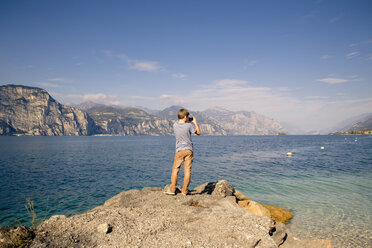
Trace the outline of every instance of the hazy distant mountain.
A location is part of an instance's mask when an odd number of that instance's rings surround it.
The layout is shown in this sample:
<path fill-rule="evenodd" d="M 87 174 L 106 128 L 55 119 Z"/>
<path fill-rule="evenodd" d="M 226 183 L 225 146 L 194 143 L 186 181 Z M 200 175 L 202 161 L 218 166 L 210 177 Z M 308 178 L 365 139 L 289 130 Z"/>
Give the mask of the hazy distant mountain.
<path fill-rule="evenodd" d="M 372 130 L 372 113 L 371 113 L 363 116 L 359 121 L 355 123 L 345 130 L 349 131 L 359 131 L 368 130 Z"/>
<path fill-rule="evenodd" d="M 161 110 L 157 110 L 146 108 L 147 107 L 137 106 L 133 106 L 136 108 L 141 109 L 150 114 L 154 115 L 158 112 Z"/>
<path fill-rule="evenodd" d="M 177 120 L 177 114 L 179 109 L 184 108 L 181 106 L 173 105 L 173 106 L 166 108 L 165 109 L 154 113 L 154 115 L 158 116 L 160 118 L 170 120 Z"/>
<path fill-rule="evenodd" d="M 90 101 L 85 101 L 87 102 L 83 102 L 79 104 L 74 105 L 71 107 L 79 108 L 77 109 L 83 110 L 85 111 L 94 107 L 101 107 L 105 106 L 104 104 L 100 104 Z"/>
<path fill-rule="evenodd" d="M 372 129 L 371 123 L 372 121 L 372 113 L 368 113 L 360 115 L 350 118 L 349 118 L 343 121 L 331 129 L 331 132 L 353 131 L 357 131 L 369 129 Z"/>
<path fill-rule="evenodd" d="M 204 111 L 202 111 L 206 114 L 207 114 L 215 119 L 223 122 L 229 119 L 235 113 L 232 111 L 228 110 L 221 107 L 215 107 L 213 108 L 208 109 Z"/>
<path fill-rule="evenodd" d="M 219 122 L 229 135 L 265 135 L 276 134 L 285 132 L 285 130 L 280 124 L 280 123 L 273 119 L 253 112 L 241 111 L 236 112 L 217 107 L 203 111 L 203 113 L 209 116 Z"/>

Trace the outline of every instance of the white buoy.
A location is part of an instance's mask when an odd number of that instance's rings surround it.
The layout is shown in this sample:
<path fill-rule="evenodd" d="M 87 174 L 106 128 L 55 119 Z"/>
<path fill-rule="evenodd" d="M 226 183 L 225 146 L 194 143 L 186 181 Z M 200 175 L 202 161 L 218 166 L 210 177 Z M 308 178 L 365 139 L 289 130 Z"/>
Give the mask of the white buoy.
<path fill-rule="evenodd" d="M 290 152 L 289 151 L 286 155 L 287 157 L 291 157 L 293 154 Z"/>
<path fill-rule="evenodd" d="M 323 146 L 320 148 L 323 150 L 326 148 Z"/>

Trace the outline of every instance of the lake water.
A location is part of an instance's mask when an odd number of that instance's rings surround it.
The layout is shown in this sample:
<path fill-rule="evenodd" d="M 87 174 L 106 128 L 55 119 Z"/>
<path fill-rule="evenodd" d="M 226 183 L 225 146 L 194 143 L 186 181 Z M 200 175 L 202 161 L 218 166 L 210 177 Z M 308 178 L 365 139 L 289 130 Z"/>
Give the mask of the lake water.
<path fill-rule="evenodd" d="M 225 179 L 251 199 L 266 205 L 274 205 L 292 210 L 294 217 L 289 224 L 292 233 L 299 238 L 319 238 L 332 240 L 334 247 L 372 247 L 372 136 L 245 136 L 205 137 L 194 137 L 195 155 L 190 188 L 206 182 Z M 0 225 L 31 224 L 25 206 L 27 197 L 34 202 L 38 218 L 43 219 L 55 214 L 70 215 L 83 212 L 101 204 L 106 200 L 124 190 L 149 186 L 162 187 L 170 182 L 170 176 L 174 153 L 174 137 L 128 137 L 0 137 Z M 292 152 L 294 157 L 286 157 L 286 152 Z"/>

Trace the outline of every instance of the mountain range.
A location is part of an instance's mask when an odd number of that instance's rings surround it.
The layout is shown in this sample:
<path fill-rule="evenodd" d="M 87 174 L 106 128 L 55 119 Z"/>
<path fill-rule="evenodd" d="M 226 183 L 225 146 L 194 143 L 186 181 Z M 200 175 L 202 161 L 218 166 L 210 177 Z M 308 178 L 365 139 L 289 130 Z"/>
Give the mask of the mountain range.
<path fill-rule="evenodd" d="M 18 85 L 2 85 L 0 89 L 0 135 L 43 135 L 50 136 L 73 135 L 173 135 L 172 126 L 177 117 L 177 112 L 182 106 L 172 106 L 161 111 L 151 110 L 151 114 L 143 109 L 136 107 L 117 107 L 87 102 L 72 107 L 61 104 L 51 97 L 48 92 L 40 88 Z M 252 112 L 243 111 L 235 112 L 220 108 L 214 108 L 203 111 L 189 111 L 197 120 L 203 135 L 271 135 L 285 132 L 284 128 L 274 119 Z"/>
<path fill-rule="evenodd" d="M 111 106 L 107 106 L 98 104 L 95 106 L 91 103 L 83 103 L 82 106 L 77 104 L 76 108 L 83 109 L 92 117 L 99 129 L 98 134 L 127 135 L 173 135 L 172 126 L 177 117 L 177 112 L 183 106 L 172 106 L 160 111 L 154 111 L 150 114 L 142 109 L 131 107 L 120 108 Z M 236 112 L 227 110 L 220 108 L 215 108 L 202 111 L 190 111 L 192 115 L 196 118 L 200 127 L 201 131 L 204 135 L 266 135 L 275 134 L 285 131 L 278 122 L 271 118 L 266 117 L 253 112 Z M 90 107 L 87 108 L 83 107 L 90 104 Z"/>

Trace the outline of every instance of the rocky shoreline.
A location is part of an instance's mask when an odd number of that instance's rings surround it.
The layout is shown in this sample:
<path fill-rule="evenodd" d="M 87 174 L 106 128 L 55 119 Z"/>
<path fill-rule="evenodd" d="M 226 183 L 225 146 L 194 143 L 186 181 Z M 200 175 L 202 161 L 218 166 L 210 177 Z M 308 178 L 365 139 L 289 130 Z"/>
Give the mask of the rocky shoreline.
<path fill-rule="evenodd" d="M 292 214 L 287 210 L 271 206 L 264 206 L 247 198 L 236 190 L 225 179 L 217 182 L 206 183 L 197 187 L 186 196 L 179 194 L 172 196 L 164 194 L 164 189 L 146 187 L 141 190 L 131 190 L 123 192 L 106 201 L 103 205 L 95 208 L 85 213 L 68 217 L 61 215 L 56 215 L 41 223 L 36 230 L 21 226 L 16 228 L 0 228 L 0 247 L 161 247 L 250 247 L 267 248 L 276 247 L 293 248 L 297 247 L 312 248 L 332 248 L 331 242 L 327 240 L 300 240 L 292 236 L 284 223 L 292 218 Z"/>

